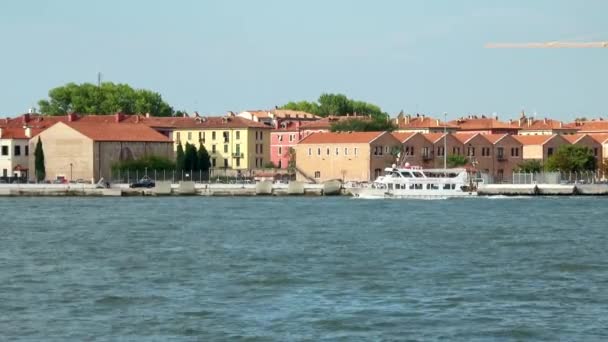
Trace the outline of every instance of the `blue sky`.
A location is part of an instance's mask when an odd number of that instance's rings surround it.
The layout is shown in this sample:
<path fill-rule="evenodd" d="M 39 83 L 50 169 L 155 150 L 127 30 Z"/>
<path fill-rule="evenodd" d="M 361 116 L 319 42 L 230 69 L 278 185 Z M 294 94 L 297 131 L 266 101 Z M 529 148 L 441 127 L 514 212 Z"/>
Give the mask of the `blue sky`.
<path fill-rule="evenodd" d="M 322 92 L 337 92 L 377 104 L 393 115 L 400 110 L 441 116 L 444 111 L 451 118 L 472 113 L 496 113 L 502 118 L 516 117 L 520 110 L 566 120 L 583 115 L 589 117 L 608 116 L 608 49 L 487 50 L 483 48 L 484 43 L 567 40 L 608 40 L 608 1 L 513 0 L 505 1 L 465 0 L 456 1 L 422 0 L 299 0 L 207 0 L 143 1 L 20 0 L 0 2 L 0 116 L 16 116 L 46 97 L 49 89 L 70 82 L 95 82 L 97 71 L 102 72 L 104 80 L 124 83 L 157 91 L 175 108 L 210 114 L 221 114 L 227 111 L 271 108 L 291 100 L 315 100 Z"/>

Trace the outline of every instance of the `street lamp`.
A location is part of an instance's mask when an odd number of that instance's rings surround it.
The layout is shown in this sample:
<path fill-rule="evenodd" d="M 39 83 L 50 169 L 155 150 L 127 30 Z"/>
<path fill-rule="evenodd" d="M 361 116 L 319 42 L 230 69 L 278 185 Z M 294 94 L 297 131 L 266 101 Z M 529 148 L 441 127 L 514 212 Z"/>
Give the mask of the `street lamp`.
<path fill-rule="evenodd" d="M 70 165 L 70 182 L 73 181 L 73 165 L 72 163 L 68 164 Z"/>
<path fill-rule="evenodd" d="M 444 157 L 444 170 L 447 169 L 447 112 L 444 112 L 444 149 L 443 153 Z"/>

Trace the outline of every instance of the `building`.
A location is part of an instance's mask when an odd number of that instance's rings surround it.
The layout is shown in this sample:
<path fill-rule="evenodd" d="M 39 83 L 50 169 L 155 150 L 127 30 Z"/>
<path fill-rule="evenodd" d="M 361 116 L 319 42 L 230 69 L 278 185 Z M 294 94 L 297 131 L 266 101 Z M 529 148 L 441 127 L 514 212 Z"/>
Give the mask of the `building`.
<path fill-rule="evenodd" d="M 27 180 L 29 164 L 29 156 L 30 152 L 28 143 L 33 133 L 32 129 L 28 128 L 6 127 L 0 127 L 0 180 L 8 183 L 16 181 L 20 181 Z"/>
<path fill-rule="evenodd" d="M 302 136 L 299 128 L 299 124 L 285 122 L 278 128 L 270 131 L 270 160 L 276 168 L 286 169 L 289 165 L 292 155 L 292 151 L 300 140 Z"/>
<path fill-rule="evenodd" d="M 174 146 L 175 151 L 180 143 L 184 146 L 187 142 L 199 148 L 200 143 L 204 145 L 210 155 L 212 168 L 240 170 L 263 168 L 270 162 L 270 135 L 271 127 L 259 122 L 253 121 L 237 116 L 193 117 L 175 123 L 173 128 Z"/>
<path fill-rule="evenodd" d="M 383 173 L 384 168 L 390 166 L 396 162 L 394 151 L 400 149 L 401 143 L 391 133 L 385 132 L 335 132 L 333 133 L 314 133 L 302 139 L 296 146 L 297 180 L 321 182 L 334 179 L 339 179 L 343 181 L 372 181 Z"/>
<path fill-rule="evenodd" d="M 491 157 L 491 163 L 485 167 L 490 170 L 490 174 L 493 178 L 495 182 L 502 182 L 512 179 L 513 171 L 518 168 L 523 161 L 523 157 L 522 144 L 510 134 L 486 134 L 482 136 L 492 144 Z"/>
<path fill-rule="evenodd" d="M 608 133 L 608 122 L 602 118 L 597 119 L 589 120 L 577 120 L 571 124 L 578 128 L 578 133 L 584 134 L 585 133 Z"/>
<path fill-rule="evenodd" d="M 415 118 L 409 114 L 405 115 L 401 112 L 393 121 L 396 126 L 395 132 L 406 132 L 429 133 L 435 133 L 454 132 L 458 130 L 458 126 L 452 124 L 441 122 L 440 120 L 425 116 L 424 114 L 416 114 Z"/>
<path fill-rule="evenodd" d="M 522 156 L 523 160 L 538 160 L 544 163 L 550 157 L 555 153 L 560 146 L 570 144 L 570 142 L 560 135 L 555 134 L 553 135 L 519 135 L 513 136 L 516 140 L 522 144 Z"/>
<path fill-rule="evenodd" d="M 305 137 L 313 133 L 330 132 L 332 125 L 336 123 L 341 122 L 348 120 L 355 120 L 370 121 L 373 119 L 369 116 L 358 115 L 354 115 L 336 116 L 330 116 L 317 120 L 310 122 L 302 123 L 300 127 L 301 136 Z"/>
<path fill-rule="evenodd" d="M 112 174 L 111 168 L 115 163 L 120 161 L 140 158 L 147 155 L 154 155 L 174 159 L 173 144 L 171 140 L 151 128 L 143 125 L 120 123 L 64 122 L 58 122 L 40 133 L 29 140 L 29 170 L 35 170 L 35 160 L 33 153 L 37 142 L 41 139 L 45 158 L 46 179 L 64 179 L 68 180 L 81 179 L 88 181 L 97 181 L 101 178 L 110 179 Z M 29 172 L 29 178 L 34 181 L 35 177 L 34 172 Z"/>
<path fill-rule="evenodd" d="M 565 124 L 561 121 L 546 118 L 539 120 L 527 117 L 523 111 L 518 121 L 519 129 L 519 135 L 555 135 L 553 134 L 561 135 L 574 134 L 578 132 L 579 128 L 574 124 Z"/>
<path fill-rule="evenodd" d="M 245 111 L 236 115 L 246 119 L 265 124 L 274 128 L 279 128 L 284 121 L 301 123 L 319 120 L 321 117 L 307 112 L 277 108 L 273 110 L 263 110 Z"/>
<path fill-rule="evenodd" d="M 602 142 L 597 141 L 592 135 L 586 134 L 576 134 L 572 135 L 565 135 L 564 138 L 571 144 L 579 146 L 586 147 L 592 152 L 594 157 L 596 161 L 596 165 L 600 165 L 604 157 L 603 151 L 603 147 Z"/>
<path fill-rule="evenodd" d="M 423 161 L 423 166 L 426 168 L 444 168 L 444 163 L 450 155 L 464 155 L 465 151 L 462 142 L 458 139 L 456 134 L 429 133 L 423 135 L 427 141 L 431 144 L 431 148 L 423 147 L 421 152 Z M 445 151 L 447 151 L 447 155 L 444 156 Z"/>
<path fill-rule="evenodd" d="M 426 139 L 424 135 L 420 133 L 410 132 L 393 132 L 392 134 L 397 140 L 401 142 L 402 146 L 401 156 L 400 160 L 403 164 L 408 163 L 412 166 L 422 166 L 429 160 L 424 158 L 425 152 L 430 153 L 434 148 L 433 143 Z"/>
<path fill-rule="evenodd" d="M 503 122 L 498 120 L 498 117 L 487 117 L 484 115 L 479 116 L 475 115 L 470 115 L 450 122 L 448 123 L 458 127 L 458 133 L 470 133 L 493 134 L 517 134 L 519 130 L 519 124 L 512 122 Z"/>

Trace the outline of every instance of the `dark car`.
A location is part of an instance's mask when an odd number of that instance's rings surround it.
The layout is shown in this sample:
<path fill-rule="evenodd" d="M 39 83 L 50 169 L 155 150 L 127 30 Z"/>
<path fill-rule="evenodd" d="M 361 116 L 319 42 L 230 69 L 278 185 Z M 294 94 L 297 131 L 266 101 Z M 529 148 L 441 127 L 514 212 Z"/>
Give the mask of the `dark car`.
<path fill-rule="evenodd" d="M 155 187 L 155 181 L 147 177 L 145 177 L 140 180 L 140 181 L 130 184 L 130 188 L 151 188 Z"/>

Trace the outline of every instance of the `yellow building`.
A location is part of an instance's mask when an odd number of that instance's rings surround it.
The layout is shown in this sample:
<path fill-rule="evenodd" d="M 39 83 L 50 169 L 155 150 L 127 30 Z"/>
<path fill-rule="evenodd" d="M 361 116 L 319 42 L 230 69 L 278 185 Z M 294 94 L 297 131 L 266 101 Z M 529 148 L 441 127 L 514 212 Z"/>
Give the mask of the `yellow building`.
<path fill-rule="evenodd" d="M 172 135 L 175 151 L 180 143 L 184 146 L 187 142 L 199 148 L 199 144 L 203 144 L 210 155 L 212 168 L 223 168 L 241 170 L 263 168 L 270 160 L 270 126 L 237 116 L 228 116 L 224 117 L 196 117 L 176 122 Z"/>

